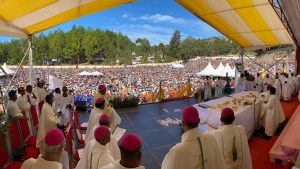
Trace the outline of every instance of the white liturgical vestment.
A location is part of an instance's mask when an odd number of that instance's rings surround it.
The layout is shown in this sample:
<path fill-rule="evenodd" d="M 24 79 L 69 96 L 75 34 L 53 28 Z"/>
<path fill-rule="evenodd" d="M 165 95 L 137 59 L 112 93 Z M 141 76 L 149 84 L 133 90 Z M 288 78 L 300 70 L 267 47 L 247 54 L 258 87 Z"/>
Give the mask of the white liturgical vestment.
<path fill-rule="evenodd" d="M 285 120 L 285 116 L 281 105 L 279 100 L 277 99 L 275 95 L 271 95 L 269 98 L 267 103 L 265 104 L 263 104 L 262 109 L 261 116 L 263 121 L 261 122 L 264 124 L 262 124 L 265 129 L 265 133 L 269 136 L 272 136 L 275 132 L 279 124 L 283 122 Z"/>
<path fill-rule="evenodd" d="M 217 144 L 215 140 L 211 135 L 205 134 L 201 134 L 198 128 L 195 128 L 185 132 L 182 136 L 181 142 L 172 147 L 163 160 L 161 169 L 224 169 L 224 161 Z"/>
<path fill-rule="evenodd" d="M 103 113 L 103 110 L 98 108 L 94 107 L 91 112 L 89 117 L 86 133 L 85 138 L 91 138 L 90 134 L 94 135 L 93 130 L 94 126 L 99 126 L 99 121 L 100 117 Z M 89 140 L 84 142 L 87 144 L 91 139 L 88 139 Z"/>
<path fill-rule="evenodd" d="M 38 148 L 42 148 L 44 138 L 47 132 L 52 129 L 57 127 L 58 119 L 53 110 L 52 106 L 45 102 L 42 108 L 41 115 L 39 119 L 38 131 L 37 136 L 37 146 Z"/>
<path fill-rule="evenodd" d="M 132 168 L 128 168 L 123 166 L 118 162 L 117 162 L 113 164 L 110 164 L 101 168 L 102 169 L 145 169 L 145 167 L 140 165 L 139 167 Z"/>
<path fill-rule="evenodd" d="M 112 157 L 110 152 L 106 145 L 102 145 L 99 143 L 94 139 L 95 140 L 91 140 L 86 146 L 83 153 L 83 157 L 78 163 L 76 167 L 76 169 L 100 169 L 100 168 L 110 164 L 114 164 L 115 162 L 114 158 Z"/>
<path fill-rule="evenodd" d="M 26 160 L 22 165 L 21 169 L 62 169 L 62 165 L 58 162 L 52 161 L 48 161 L 44 159 L 40 156 L 36 159 L 33 159 L 33 158 Z"/>
<path fill-rule="evenodd" d="M 216 130 L 209 130 L 207 133 L 212 135 L 216 140 L 218 144 L 219 149 L 225 161 L 225 165 L 226 165 L 225 169 L 252 169 L 252 164 L 247 137 L 244 126 L 229 125 L 225 125 L 220 127 Z M 234 157 L 234 151 L 238 154 Z"/>

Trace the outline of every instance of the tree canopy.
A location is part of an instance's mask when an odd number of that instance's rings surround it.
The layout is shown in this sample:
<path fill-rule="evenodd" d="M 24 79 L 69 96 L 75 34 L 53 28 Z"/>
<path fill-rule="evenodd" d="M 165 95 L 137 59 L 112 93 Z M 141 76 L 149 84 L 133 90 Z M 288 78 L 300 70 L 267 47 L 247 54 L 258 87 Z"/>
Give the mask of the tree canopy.
<path fill-rule="evenodd" d="M 141 56 L 143 64 L 148 62 L 147 57 L 154 57 L 154 62 L 168 62 L 176 60 L 185 60 L 199 56 L 212 56 L 232 54 L 236 54 L 240 52 L 239 47 L 233 42 L 222 37 L 214 37 L 206 39 L 200 39 L 189 36 L 185 39 L 181 40 L 180 30 L 174 31 L 173 35 L 170 39 L 170 43 L 168 44 L 159 43 L 158 45 L 151 45 L 147 38 L 139 38 L 134 42 L 127 37 L 126 35 L 108 30 L 93 29 L 73 26 L 71 30 L 67 32 L 65 32 L 59 29 L 55 31 L 51 32 L 46 35 L 41 33 L 33 37 L 33 42 L 34 46 L 33 53 L 33 58 L 34 64 L 45 64 L 50 60 L 55 59 L 64 64 L 78 64 L 87 62 L 92 63 L 116 64 L 116 61 L 121 64 L 131 64 L 131 63 L 135 56 Z M 28 43 L 26 39 L 15 39 L 8 42 L 0 43 L 0 63 L 6 62 L 9 64 L 18 64 L 25 52 L 28 46 Z"/>

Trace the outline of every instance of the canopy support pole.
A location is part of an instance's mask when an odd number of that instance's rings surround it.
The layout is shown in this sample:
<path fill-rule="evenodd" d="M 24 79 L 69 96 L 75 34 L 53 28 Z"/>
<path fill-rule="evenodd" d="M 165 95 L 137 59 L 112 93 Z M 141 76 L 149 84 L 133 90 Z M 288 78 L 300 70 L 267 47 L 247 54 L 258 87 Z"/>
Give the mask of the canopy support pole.
<path fill-rule="evenodd" d="M 32 40 L 32 35 L 29 35 L 29 77 L 30 85 L 33 86 L 33 65 L 32 61 L 33 63 L 32 54 L 32 45 L 33 47 Z"/>
<path fill-rule="evenodd" d="M 244 48 L 242 48 L 241 55 L 242 67 L 242 71 L 240 72 L 244 73 Z"/>
<path fill-rule="evenodd" d="M 296 60 L 296 69 L 295 69 L 297 74 L 299 74 L 300 72 L 300 46 L 297 45 L 296 48 L 295 56 Z"/>

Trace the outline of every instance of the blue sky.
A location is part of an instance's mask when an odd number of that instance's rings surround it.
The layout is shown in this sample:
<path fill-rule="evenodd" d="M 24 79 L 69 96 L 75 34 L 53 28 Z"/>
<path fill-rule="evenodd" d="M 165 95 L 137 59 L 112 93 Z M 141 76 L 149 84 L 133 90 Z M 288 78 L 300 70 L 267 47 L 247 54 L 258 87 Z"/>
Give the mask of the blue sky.
<path fill-rule="evenodd" d="M 138 38 L 148 38 L 151 44 L 157 44 L 161 42 L 166 44 L 169 43 L 171 36 L 176 29 L 180 30 L 181 32 L 182 39 L 191 36 L 199 38 L 206 38 L 214 36 L 223 36 L 218 32 L 196 17 L 173 0 L 141 0 L 134 3 L 124 5 L 94 14 L 70 21 L 52 28 L 43 32 L 46 34 L 53 30 L 60 29 L 67 31 L 71 29 L 73 25 L 103 29 L 103 30 L 107 29 L 127 35 L 130 39 L 134 41 Z M 0 37 L 0 42 L 12 40 L 8 37 Z"/>

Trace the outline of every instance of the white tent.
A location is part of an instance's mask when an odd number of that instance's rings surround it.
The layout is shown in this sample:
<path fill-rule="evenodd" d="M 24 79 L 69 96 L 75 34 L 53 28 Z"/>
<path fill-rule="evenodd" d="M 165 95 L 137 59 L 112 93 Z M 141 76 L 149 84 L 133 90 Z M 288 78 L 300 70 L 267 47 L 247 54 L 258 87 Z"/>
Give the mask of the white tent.
<path fill-rule="evenodd" d="M 92 74 L 90 72 L 84 71 L 82 72 L 80 72 L 79 75 L 82 76 L 90 76 Z"/>
<path fill-rule="evenodd" d="M 227 63 L 224 69 L 225 74 L 225 76 L 227 72 L 228 74 L 228 76 L 231 77 L 235 77 L 235 68 L 232 69 L 229 65 L 228 63 Z"/>
<path fill-rule="evenodd" d="M 103 76 L 103 74 L 97 71 L 92 71 L 94 72 L 90 73 L 90 75 L 95 76 Z"/>
<path fill-rule="evenodd" d="M 222 63 L 220 62 L 219 66 L 216 68 L 216 75 L 221 77 L 225 77 L 226 76 L 226 72 L 224 72 L 225 67 L 224 67 Z"/>
<path fill-rule="evenodd" d="M 209 62 L 207 66 L 201 71 L 196 74 L 198 77 L 205 76 L 217 76 L 216 71 L 213 67 L 210 62 Z"/>
<path fill-rule="evenodd" d="M 9 68 L 6 64 L 5 62 L 2 67 L 7 74 L 11 75 L 15 74 L 15 71 Z"/>
<path fill-rule="evenodd" d="M 184 65 L 180 64 L 172 64 L 172 68 L 184 68 Z"/>

